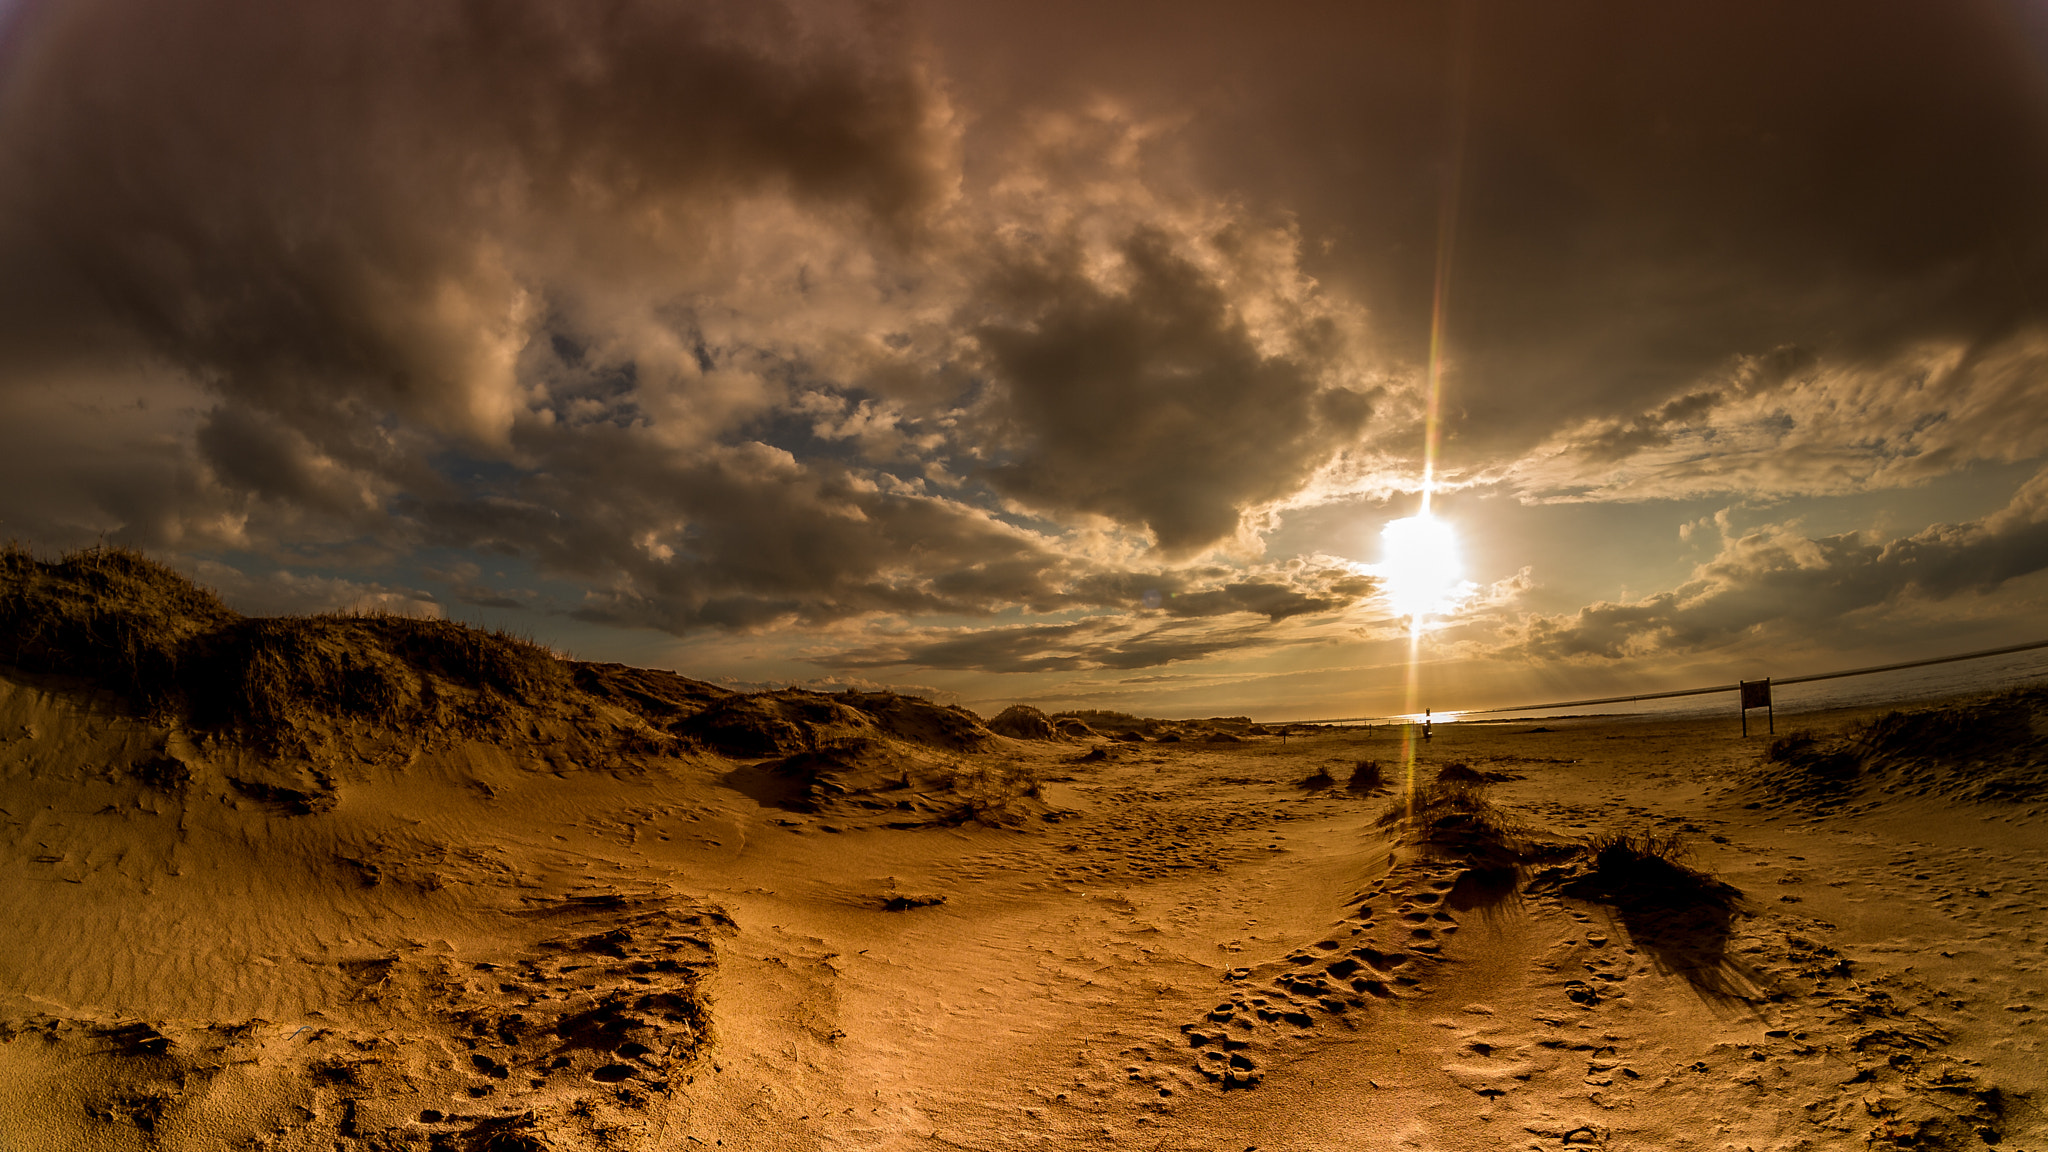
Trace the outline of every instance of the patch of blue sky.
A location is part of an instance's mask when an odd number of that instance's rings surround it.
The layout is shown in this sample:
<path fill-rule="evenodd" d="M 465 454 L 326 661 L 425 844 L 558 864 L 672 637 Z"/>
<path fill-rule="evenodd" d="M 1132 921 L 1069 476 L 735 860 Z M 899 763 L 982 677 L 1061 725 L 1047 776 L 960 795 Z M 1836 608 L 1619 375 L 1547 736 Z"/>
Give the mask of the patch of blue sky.
<path fill-rule="evenodd" d="M 506 459 L 471 455 L 450 447 L 428 457 L 428 467 L 437 475 L 464 490 L 474 493 L 509 493 L 535 472 Z"/>

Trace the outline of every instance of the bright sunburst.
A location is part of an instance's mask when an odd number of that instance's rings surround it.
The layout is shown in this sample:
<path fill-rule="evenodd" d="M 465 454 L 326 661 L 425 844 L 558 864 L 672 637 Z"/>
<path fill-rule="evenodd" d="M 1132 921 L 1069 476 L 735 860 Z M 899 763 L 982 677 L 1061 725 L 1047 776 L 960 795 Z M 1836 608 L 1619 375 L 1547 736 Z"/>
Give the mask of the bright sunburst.
<path fill-rule="evenodd" d="M 1455 532 L 1448 523 L 1425 512 L 1416 516 L 1394 520 L 1383 529 L 1381 571 L 1387 602 L 1398 615 L 1416 620 L 1452 609 L 1465 587 Z"/>

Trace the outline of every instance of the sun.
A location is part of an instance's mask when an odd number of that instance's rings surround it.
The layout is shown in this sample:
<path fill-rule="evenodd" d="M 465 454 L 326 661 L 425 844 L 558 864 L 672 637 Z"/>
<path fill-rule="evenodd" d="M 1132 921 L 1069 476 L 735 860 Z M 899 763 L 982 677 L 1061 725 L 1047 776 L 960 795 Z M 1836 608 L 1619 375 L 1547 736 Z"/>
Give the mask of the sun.
<path fill-rule="evenodd" d="M 1385 599 L 1396 614 L 1419 622 L 1425 616 L 1441 614 L 1453 608 L 1466 589 L 1455 531 L 1450 524 L 1426 512 L 1389 522 L 1382 531 L 1382 561 L 1379 566 Z"/>

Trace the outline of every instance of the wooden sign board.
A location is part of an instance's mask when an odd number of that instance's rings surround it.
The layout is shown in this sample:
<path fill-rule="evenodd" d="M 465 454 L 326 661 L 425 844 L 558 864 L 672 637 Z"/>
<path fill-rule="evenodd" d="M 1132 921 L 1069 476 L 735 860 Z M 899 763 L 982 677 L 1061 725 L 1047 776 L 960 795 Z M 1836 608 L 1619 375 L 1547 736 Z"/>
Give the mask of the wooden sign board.
<path fill-rule="evenodd" d="M 1748 735 L 1747 722 L 1747 710 L 1760 707 L 1767 709 L 1769 720 L 1769 731 L 1774 735 L 1775 723 L 1770 680 L 1766 678 L 1758 681 L 1739 681 L 1741 711 L 1744 737 Z"/>

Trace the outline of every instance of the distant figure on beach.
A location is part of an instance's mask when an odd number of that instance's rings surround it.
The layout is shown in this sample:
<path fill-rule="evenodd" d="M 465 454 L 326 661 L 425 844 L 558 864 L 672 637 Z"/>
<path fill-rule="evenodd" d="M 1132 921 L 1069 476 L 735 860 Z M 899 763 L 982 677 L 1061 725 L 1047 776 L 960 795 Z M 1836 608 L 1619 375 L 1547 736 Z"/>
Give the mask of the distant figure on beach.
<path fill-rule="evenodd" d="M 1426 742 L 1432 738 L 1432 731 L 1431 710 L 1425 709 L 1425 721 L 1423 727 L 1423 737 Z"/>

